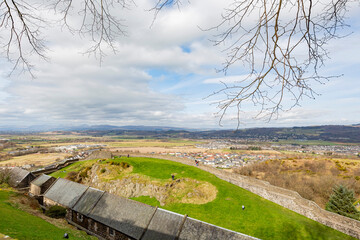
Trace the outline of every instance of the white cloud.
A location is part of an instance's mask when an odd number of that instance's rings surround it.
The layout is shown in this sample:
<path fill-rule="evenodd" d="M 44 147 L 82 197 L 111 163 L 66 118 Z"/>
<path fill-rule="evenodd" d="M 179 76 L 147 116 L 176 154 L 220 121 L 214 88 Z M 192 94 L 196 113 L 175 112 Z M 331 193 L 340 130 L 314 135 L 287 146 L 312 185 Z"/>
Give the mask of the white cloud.
<path fill-rule="evenodd" d="M 209 84 L 234 84 L 239 83 L 248 78 L 249 78 L 250 75 L 235 75 L 233 76 L 226 76 L 218 78 L 214 78 L 206 79 L 202 82 L 204 83 Z"/>
<path fill-rule="evenodd" d="M 4 76 L 0 81 L 0 125 L 16 124 L 21 125 L 52 123 L 60 124 L 75 123 L 100 124 L 104 123 L 120 125 L 126 124 L 163 125 L 191 127 L 218 127 L 218 119 L 212 114 L 217 111 L 214 105 L 207 105 L 215 99 L 201 100 L 218 89 L 220 83 L 235 84 L 247 77 L 241 64 L 234 65 L 227 76 L 215 73 L 215 68 L 220 68 L 225 59 L 224 46 L 215 47 L 209 40 L 214 38 L 216 31 L 202 31 L 198 27 L 207 28 L 214 26 L 219 22 L 221 12 L 231 1 L 219 1 L 199 0 L 183 5 L 180 11 L 174 7 L 161 12 L 152 27 L 153 13 L 145 10 L 151 8 L 152 1 L 140 0 L 131 10 L 121 9 L 116 13 L 125 20 L 127 36 L 119 38 L 115 44 L 117 51 L 116 56 L 105 47 L 106 56 L 100 66 L 99 58 L 80 54 L 92 44 L 87 38 L 73 35 L 54 26 L 45 32 L 48 41 L 50 62 L 41 61 L 35 57 L 31 59 L 36 66 L 35 72 L 37 79 L 31 79 L 26 75 L 14 76 L 6 81 Z M 360 118 L 359 112 L 355 113 L 360 100 L 356 95 L 360 95 L 358 84 L 359 68 L 345 69 L 349 65 L 356 66 L 360 50 L 357 43 L 359 36 L 355 34 L 340 41 L 334 41 L 330 47 L 334 55 L 325 71 L 334 71 L 346 74 L 346 78 L 334 79 L 325 87 L 319 84 L 316 88 L 324 94 L 315 101 L 305 100 L 303 107 L 282 114 L 277 121 L 267 122 L 253 120 L 255 113 L 253 106 L 246 105 L 247 112 L 241 115 L 246 127 L 284 125 L 310 125 L 314 123 L 341 122 L 343 118 L 350 122 Z M 231 111 L 223 121 L 225 127 L 236 127 L 236 114 Z M 152 69 L 167 70 L 158 78 L 149 75 Z M 75 24 L 80 20 L 75 16 L 69 19 Z M 336 117 L 339 111 L 344 117 Z M 182 51 L 184 46 L 191 51 Z M 5 75 L 2 68 L 0 74 Z M 358 15 L 353 16 L 359 21 Z M 59 16 L 50 16 L 54 19 Z"/>

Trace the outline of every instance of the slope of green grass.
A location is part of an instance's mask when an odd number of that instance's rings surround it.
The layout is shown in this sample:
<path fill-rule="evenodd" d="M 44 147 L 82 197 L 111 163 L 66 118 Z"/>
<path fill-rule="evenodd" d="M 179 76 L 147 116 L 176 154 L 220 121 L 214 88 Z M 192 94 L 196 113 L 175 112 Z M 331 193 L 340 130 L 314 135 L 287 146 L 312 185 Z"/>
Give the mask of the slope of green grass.
<path fill-rule="evenodd" d="M 0 190 L 0 233 L 6 234 L 13 238 L 30 240 L 34 239 L 38 240 L 42 239 L 51 240 L 57 240 L 61 239 L 66 231 L 69 235 L 71 239 L 95 239 L 94 237 L 90 237 L 84 232 L 77 231 L 69 228 L 63 229 L 57 227 L 38 217 L 32 215 L 28 213 L 16 208 L 7 202 L 12 192 Z"/>
<path fill-rule="evenodd" d="M 133 157 L 129 158 L 117 158 L 111 161 L 124 161 L 133 166 L 133 173 L 145 175 L 155 179 L 171 179 L 171 174 L 175 174 L 177 178 L 190 178 L 208 182 L 215 186 L 219 190 L 215 200 L 202 205 L 196 204 L 173 203 L 160 207 L 182 214 L 186 214 L 194 218 L 236 231 L 263 239 L 354 239 L 349 236 L 316 222 L 260 197 L 246 190 L 222 180 L 211 174 L 194 167 L 170 161 L 150 158 L 140 158 Z M 153 198 L 142 196 L 134 199 L 155 206 L 159 206 L 159 202 Z M 61 176 L 64 174 L 60 171 L 52 175 Z M 77 169 L 82 164 L 87 162 L 80 162 L 75 165 Z M 240 207 L 245 205 L 245 211 Z"/>

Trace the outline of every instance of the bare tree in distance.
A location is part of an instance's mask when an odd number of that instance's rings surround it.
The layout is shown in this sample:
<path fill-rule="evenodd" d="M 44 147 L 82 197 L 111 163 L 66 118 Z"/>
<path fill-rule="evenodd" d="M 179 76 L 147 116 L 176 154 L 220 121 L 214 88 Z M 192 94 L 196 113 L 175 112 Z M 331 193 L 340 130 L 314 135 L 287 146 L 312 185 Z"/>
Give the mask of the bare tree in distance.
<path fill-rule="evenodd" d="M 291 109 L 299 104 L 303 97 L 313 98 L 317 95 L 312 86 L 315 82 L 324 83 L 332 76 L 323 76 L 318 72 L 328 57 L 326 46 L 330 40 L 340 37 L 339 30 L 347 26 L 344 21 L 349 5 L 359 1 L 351 0 L 233 0 L 228 8 L 224 10 L 221 21 L 218 25 L 205 29 L 218 31 L 213 40 L 215 46 L 223 46 L 227 59 L 219 72 L 228 73 L 229 69 L 240 68 L 246 76 L 231 84 L 224 83 L 224 87 L 210 95 L 222 96 L 222 100 L 217 103 L 220 124 L 228 110 L 235 108 L 239 127 L 243 105 L 248 101 L 259 108 L 257 118 L 265 118 L 269 120 L 277 117 L 279 112 Z M 65 0 L 52 0 L 40 6 L 51 9 L 61 16 L 61 25 L 73 33 L 77 33 L 85 37 L 90 37 L 93 44 L 85 53 L 93 54 L 101 60 L 104 55 L 103 47 L 108 47 L 116 52 L 115 43 L 118 37 L 126 35 L 125 26 L 122 21 L 114 14 L 119 8 L 123 9 L 136 4 L 131 0 L 83 0 L 79 1 Z M 0 30 L 4 53 L 7 59 L 15 64 L 13 70 L 19 68 L 31 72 L 32 66 L 29 61 L 28 57 L 35 54 L 45 59 L 45 45 L 40 31 L 48 23 L 38 15 L 38 6 L 31 5 L 24 0 L 0 0 Z M 180 7 L 185 0 L 157 0 L 152 9 L 155 18 L 165 7 Z M 72 26 L 69 20 L 73 14 L 83 16 L 79 26 Z"/>

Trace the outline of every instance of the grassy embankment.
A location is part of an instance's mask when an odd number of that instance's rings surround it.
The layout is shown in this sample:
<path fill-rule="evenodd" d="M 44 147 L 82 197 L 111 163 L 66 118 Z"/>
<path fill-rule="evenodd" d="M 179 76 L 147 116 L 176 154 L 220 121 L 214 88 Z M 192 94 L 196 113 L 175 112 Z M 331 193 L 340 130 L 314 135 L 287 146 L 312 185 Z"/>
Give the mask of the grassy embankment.
<path fill-rule="evenodd" d="M 9 202 L 9 198 L 16 193 L 9 191 L 0 189 L 0 233 L 8 235 L 13 238 L 21 240 L 23 239 L 30 240 L 34 239 L 39 240 L 39 239 L 54 240 L 62 239 L 65 232 L 69 233 L 70 239 L 95 239 L 94 237 L 90 237 L 84 232 L 73 229 L 69 227 L 59 228 L 40 218 L 32 215 L 19 209 L 15 206 Z"/>
<path fill-rule="evenodd" d="M 307 218 L 262 198 L 252 193 L 225 181 L 219 179 L 213 175 L 194 167 L 189 166 L 174 162 L 164 160 L 147 158 L 137 158 L 117 158 L 111 161 L 116 161 L 120 162 L 125 161 L 133 167 L 132 174 L 140 174 L 151 178 L 155 181 L 169 181 L 171 174 L 176 174 L 176 178 L 189 178 L 201 181 L 207 181 L 216 187 L 218 191 L 216 199 L 205 204 L 170 203 L 160 207 L 176 212 L 220 226 L 263 239 L 353 239 L 353 238 Z M 59 177 L 65 177 L 68 171 L 72 171 L 81 169 L 81 165 L 87 162 L 79 162 L 60 171 L 52 175 Z M 134 199 L 155 206 L 159 206 L 159 202 L 155 198 L 151 198 L 147 196 L 142 196 Z M 240 209 L 243 204 L 245 206 L 245 210 Z"/>

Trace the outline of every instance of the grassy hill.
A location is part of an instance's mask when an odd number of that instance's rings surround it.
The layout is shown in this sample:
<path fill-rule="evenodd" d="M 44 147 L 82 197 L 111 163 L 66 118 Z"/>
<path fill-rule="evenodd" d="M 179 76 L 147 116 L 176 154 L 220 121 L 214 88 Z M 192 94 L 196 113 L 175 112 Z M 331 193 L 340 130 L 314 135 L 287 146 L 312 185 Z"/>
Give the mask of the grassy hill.
<path fill-rule="evenodd" d="M 9 198 L 16 193 L 9 191 L 0 189 L 0 233 L 8 235 L 13 238 L 19 239 L 20 240 L 24 239 L 29 240 L 38 240 L 42 239 L 51 240 L 56 240 L 61 239 L 66 231 L 69 235 L 71 239 L 77 239 L 82 240 L 89 239 L 95 239 L 94 237 L 88 236 L 85 232 L 81 232 L 73 229 L 69 227 L 61 228 L 57 227 L 42 219 L 21 210 L 9 202 Z"/>
<path fill-rule="evenodd" d="M 141 176 L 151 180 L 155 183 L 161 183 L 166 184 L 171 182 L 171 174 L 175 174 L 175 179 L 193 179 L 199 182 L 206 182 L 216 187 L 217 191 L 215 200 L 202 204 L 182 203 L 178 201 L 171 201 L 160 207 L 182 214 L 226 228 L 253 236 L 264 239 L 354 239 L 346 235 L 273 203 L 239 187 L 219 179 L 213 175 L 197 168 L 170 161 L 148 158 L 116 158 L 110 161 L 117 162 L 126 162 L 132 167 L 132 171 L 125 173 L 120 170 L 119 179 L 131 176 Z M 53 174 L 56 177 L 65 177 L 68 173 L 73 171 L 84 172 L 84 169 L 90 169 L 88 165 L 98 163 L 95 161 L 85 161 L 83 162 L 78 162 Z M 160 202 L 156 199 L 148 196 L 140 196 L 133 199 L 155 206 L 160 206 Z M 109 165 L 109 161 L 103 161 L 104 168 Z M 105 181 L 113 181 L 116 177 L 111 179 Z M 245 205 L 245 211 L 240 207 Z"/>

